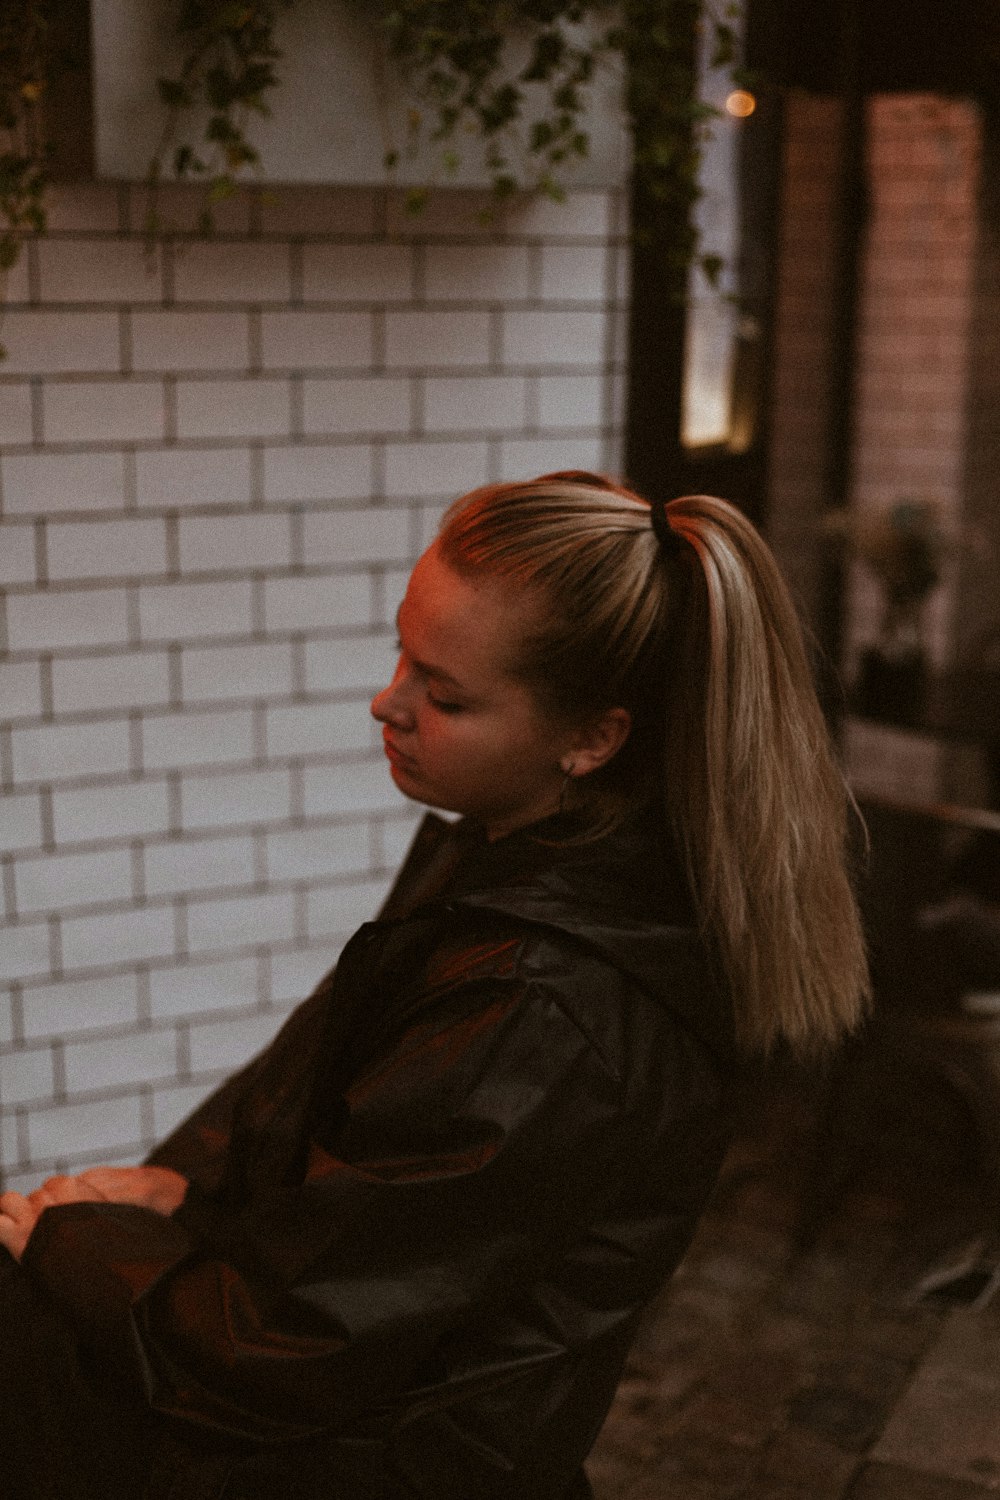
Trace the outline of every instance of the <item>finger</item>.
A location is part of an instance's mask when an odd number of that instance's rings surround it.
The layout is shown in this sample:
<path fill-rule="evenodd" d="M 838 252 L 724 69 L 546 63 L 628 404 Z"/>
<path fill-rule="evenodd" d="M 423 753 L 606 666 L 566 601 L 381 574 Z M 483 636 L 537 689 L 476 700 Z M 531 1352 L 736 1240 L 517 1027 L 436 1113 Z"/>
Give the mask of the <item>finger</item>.
<path fill-rule="evenodd" d="M 14 1190 L 10 1190 L 0 1195 L 0 1215 L 5 1216 L 15 1225 L 32 1227 L 37 1217 L 37 1213 L 25 1196 Z"/>
<path fill-rule="evenodd" d="M 30 1228 L 18 1223 L 7 1214 L 0 1212 L 0 1245 L 10 1253 L 16 1260 L 20 1261 L 30 1235 Z"/>
<path fill-rule="evenodd" d="M 100 1198 L 107 1201 L 120 1201 L 127 1194 L 132 1177 L 136 1169 L 132 1168 L 96 1168 L 87 1170 L 80 1174 L 79 1181 Z"/>

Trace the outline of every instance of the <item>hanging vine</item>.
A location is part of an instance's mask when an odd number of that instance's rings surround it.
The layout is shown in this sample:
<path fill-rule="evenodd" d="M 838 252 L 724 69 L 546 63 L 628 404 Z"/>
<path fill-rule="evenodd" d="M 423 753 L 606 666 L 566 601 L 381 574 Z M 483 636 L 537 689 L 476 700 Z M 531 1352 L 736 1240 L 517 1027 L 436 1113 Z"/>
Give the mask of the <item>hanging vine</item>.
<path fill-rule="evenodd" d="M 431 143 L 441 175 L 454 174 L 469 131 L 482 143 L 495 210 L 524 190 L 562 198 L 566 169 L 591 149 L 585 122 L 589 89 L 601 64 L 615 55 L 624 62 L 626 108 L 634 145 L 635 231 L 663 243 L 672 289 L 683 297 L 690 264 L 699 263 L 711 281 L 718 276 L 719 261 L 699 248 L 693 218 L 702 143 L 715 111 L 699 98 L 695 38 L 708 44 L 713 65 L 735 74 L 738 6 L 729 0 L 397 0 L 365 0 L 364 13 L 377 29 L 389 59 L 406 79 L 414 98 L 407 138 L 386 154 L 388 173 L 423 139 Z M 281 15 L 295 0 L 176 0 L 176 31 L 184 56 L 177 73 L 156 80 L 165 120 L 149 171 L 148 234 L 161 232 L 156 190 L 165 179 L 199 181 L 206 187 L 198 229 L 211 233 L 214 208 L 235 192 L 242 175 L 261 164 L 249 133 L 253 119 L 268 115 L 280 86 L 281 49 L 275 36 Z M 49 51 L 50 21 L 60 0 L 5 0 L 0 16 L 0 278 L 15 264 L 25 232 L 44 232 L 47 161 L 41 110 L 52 61 Z M 195 141 L 184 126 L 203 115 L 206 124 Z M 419 210 L 427 189 L 409 191 L 408 206 Z"/>
<path fill-rule="evenodd" d="M 0 306 L 2 310 L 8 274 L 18 260 L 25 232 L 44 233 L 46 226 L 45 191 L 47 184 L 47 151 L 42 110 L 42 103 L 49 71 L 50 7 L 42 0 L 27 0 L 20 5 L 0 10 L 0 230 Z M 0 359 L 7 353 L 0 343 Z"/>

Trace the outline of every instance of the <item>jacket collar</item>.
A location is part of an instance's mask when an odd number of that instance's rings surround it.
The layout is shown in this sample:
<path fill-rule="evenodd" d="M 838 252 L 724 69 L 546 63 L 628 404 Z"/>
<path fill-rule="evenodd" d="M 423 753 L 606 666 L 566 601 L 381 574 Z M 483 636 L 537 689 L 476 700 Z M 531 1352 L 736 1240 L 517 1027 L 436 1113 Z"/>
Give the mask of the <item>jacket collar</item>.
<path fill-rule="evenodd" d="M 486 910 L 566 933 L 632 979 L 642 989 L 676 1014 L 718 1054 L 729 1055 L 733 1046 L 731 1008 L 712 978 L 706 946 L 698 932 L 687 885 L 658 809 L 647 805 L 632 812 L 618 827 L 598 837 L 581 841 L 581 825 L 572 815 L 556 815 L 490 843 L 479 826 L 467 819 L 452 824 L 432 812 L 423 819 L 382 916 L 390 919 L 429 905 Z"/>

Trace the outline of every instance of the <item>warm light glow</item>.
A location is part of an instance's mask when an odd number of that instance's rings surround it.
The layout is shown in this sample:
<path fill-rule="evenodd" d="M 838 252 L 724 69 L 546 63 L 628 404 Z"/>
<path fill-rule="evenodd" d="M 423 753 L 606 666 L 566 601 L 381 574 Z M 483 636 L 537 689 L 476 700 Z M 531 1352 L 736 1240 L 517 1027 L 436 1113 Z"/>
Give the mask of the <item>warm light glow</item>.
<path fill-rule="evenodd" d="M 734 90 L 727 97 L 725 101 L 725 109 L 728 114 L 740 119 L 749 117 L 756 110 L 756 100 L 753 94 L 745 90 Z"/>

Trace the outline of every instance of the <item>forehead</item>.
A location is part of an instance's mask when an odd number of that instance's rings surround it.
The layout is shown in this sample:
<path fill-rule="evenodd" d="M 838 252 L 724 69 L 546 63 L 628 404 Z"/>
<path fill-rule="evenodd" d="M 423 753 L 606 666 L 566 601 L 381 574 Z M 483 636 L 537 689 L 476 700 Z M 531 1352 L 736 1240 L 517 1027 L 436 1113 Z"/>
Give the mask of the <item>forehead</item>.
<path fill-rule="evenodd" d="M 435 544 L 421 556 L 411 575 L 399 616 L 400 629 L 406 633 L 405 646 L 414 655 L 460 680 L 509 675 L 522 636 L 537 614 L 534 599 L 514 582 L 503 578 L 471 579 L 460 574 L 441 558 Z"/>

